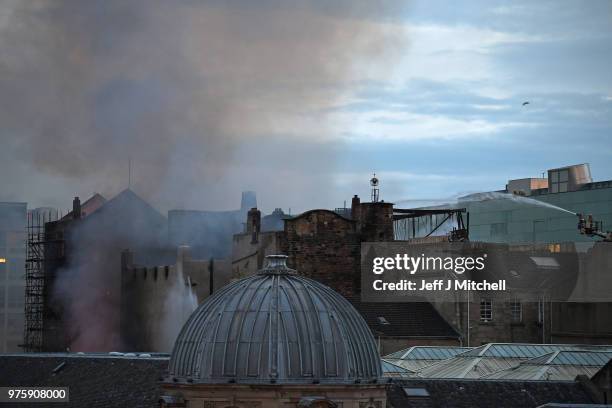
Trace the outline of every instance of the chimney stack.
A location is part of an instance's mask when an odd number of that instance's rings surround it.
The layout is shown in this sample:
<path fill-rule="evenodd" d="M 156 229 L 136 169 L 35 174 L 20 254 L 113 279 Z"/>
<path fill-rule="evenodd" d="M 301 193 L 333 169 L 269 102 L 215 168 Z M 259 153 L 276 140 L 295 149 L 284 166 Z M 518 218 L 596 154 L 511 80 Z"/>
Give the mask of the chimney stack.
<path fill-rule="evenodd" d="M 81 217 L 81 205 L 79 197 L 78 196 L 74 198 L 73 203 L 73 209 L 72 211 L 73 219 L 80 219 Z"/>
<path fill-rule="evenodd" d="M 361 217 L 359 217 L 360 203 L 360 199 L 358 195 L 354 195 L 351 202 L 351 217 L 353 220 L 357 220 Z"/>
<path fill-rule="evenodd" d="M 246 232 L 251 234 L 252 238 L 251 243 L 258 243 L 258 235 L 260 231 L 261 227 L 261 212 L 256 208 L 252 208 L 248 211 L 247 218 L 247 230 Z"/>

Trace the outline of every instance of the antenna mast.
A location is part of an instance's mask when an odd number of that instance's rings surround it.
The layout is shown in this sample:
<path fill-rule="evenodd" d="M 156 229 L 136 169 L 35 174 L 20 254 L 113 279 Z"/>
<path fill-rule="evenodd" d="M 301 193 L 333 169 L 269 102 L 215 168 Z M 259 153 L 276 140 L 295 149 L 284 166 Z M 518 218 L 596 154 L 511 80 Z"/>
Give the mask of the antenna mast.
<path fill-rule="evenodd" d="M 375 173 L 373 173 L 373 177 L 370 180 L 370 184 L 372 188 L 371 191 L 371 202 L 375 203 L 379 201 L 379 179 L 377 178 Z"/>

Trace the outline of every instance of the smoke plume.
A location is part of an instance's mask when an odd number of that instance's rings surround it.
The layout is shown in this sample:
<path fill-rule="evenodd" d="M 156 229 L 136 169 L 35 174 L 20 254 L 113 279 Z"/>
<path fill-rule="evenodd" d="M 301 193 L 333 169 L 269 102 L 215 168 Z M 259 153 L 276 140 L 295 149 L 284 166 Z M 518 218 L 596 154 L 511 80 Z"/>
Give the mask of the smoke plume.
<path fill-rule="evenodd" d="M 332 5 L 313 3 L 299 6 L 283 2 L 123 0 L 88 1 L 72 0 L 56 1 L 46 0 L 0 1 L 0 93 L 3 152 L 0 157 L 1 174 L 18 174 L 18 178 L 5 176 L 0 179 L 12 197 L 55 204 L 78 193 L 87 195 L 96 190 L 110 197 L 128 185 L 128 159 L 133 161 L 132 187 L 158 207 L 227 208 L 237 204 L 240 190 L 250 188 L 270 197 L 269 207 L 285 205 L 313 195 L 334 166 L 335 157 L 342 145 L 325 134 L 325 111 L 341 101 L 358 79 L 363 79 L 363 69 L 393 49 L 395 39 L 380 21 L 391 5 L 348 2 Z"/>

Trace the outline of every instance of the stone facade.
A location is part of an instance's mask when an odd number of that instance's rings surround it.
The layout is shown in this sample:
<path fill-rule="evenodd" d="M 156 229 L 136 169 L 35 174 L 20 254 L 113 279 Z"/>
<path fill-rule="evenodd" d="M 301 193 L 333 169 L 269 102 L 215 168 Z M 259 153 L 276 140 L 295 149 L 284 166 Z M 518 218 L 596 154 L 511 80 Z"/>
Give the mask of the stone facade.
<path fill-rule="evenodd" d="M 345 296 L 349 297 L 360 293 L 360 244 L 365 241 L 384 241 L 393 239 L 393 204 L 384 202 L 368 203 L 360 203 L 359 198 L 354 196 L 351 209 L 352 217 L 347 218 L 335 212 L 323 209 L 311 210 L 294 217 L 285 219 L 283 231 L 260 232 L 260 212 L 255 209 L 249 211 L 245 233 L 233 235 L 232 268 L 234 278 L 244 277 L 252 274 L 262 267 L 264 257 L 270 254 L 281 253 L 289 255 L 289 266 L 300 271 L 304 275 L 326 284 Z"/>
<path fill-rule="evenodd" d="M 307 408 L 384 408 L 386 404 L 386 390 L 385 385 L 374 384 L 370 385 L 248 385 L 227 384 L 207 385 L 202 384 L 185 386 L 181 385 L 164 384 L 162 388 L 167 400 L 172 402 L 161 404 L 162 408 L 167 407 L 202 408 Z M 181 397 L 171 398 L 176 395 Z"/>

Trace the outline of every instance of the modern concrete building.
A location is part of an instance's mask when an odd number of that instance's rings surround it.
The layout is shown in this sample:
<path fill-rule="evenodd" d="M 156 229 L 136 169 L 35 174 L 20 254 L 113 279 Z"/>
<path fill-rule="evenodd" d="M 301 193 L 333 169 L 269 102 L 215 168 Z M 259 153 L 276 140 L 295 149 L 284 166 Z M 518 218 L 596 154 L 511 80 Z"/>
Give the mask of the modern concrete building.
<path fill-rule="evenodd" d="M 466 208 L 470 215 L 470 241 L 521 243 L 593 242 L 592 238 L 579 234 L 577 227 L 578 219 L 574 213 L 592 214 L 594 219 L 603 223 L 603 228 L 612 229 L 612 180 L 600 181 L 592 181 L 589 164 L 581 164 L 548 170 L 548 178 L 531 178 L 510 180 L 505 189 L 495 192 L 474 194 L 460 199 L 457 205 Z M 513 199 L 495 193 L 513 193 Z M 538 205 L 539 201 L 553 206 Z M 564 212 L 555 206 L 569 211 Z"/>
<path fill-rule="evenodd" d="M 24 304 L 25 282 L 24 275 L 26 248 L 26 233 L 27 207 L 26 203 L 0 202 L 0 352 L 13 352 L 21 350 L 19 346 L 23 342 L 24 319 Z"/>

